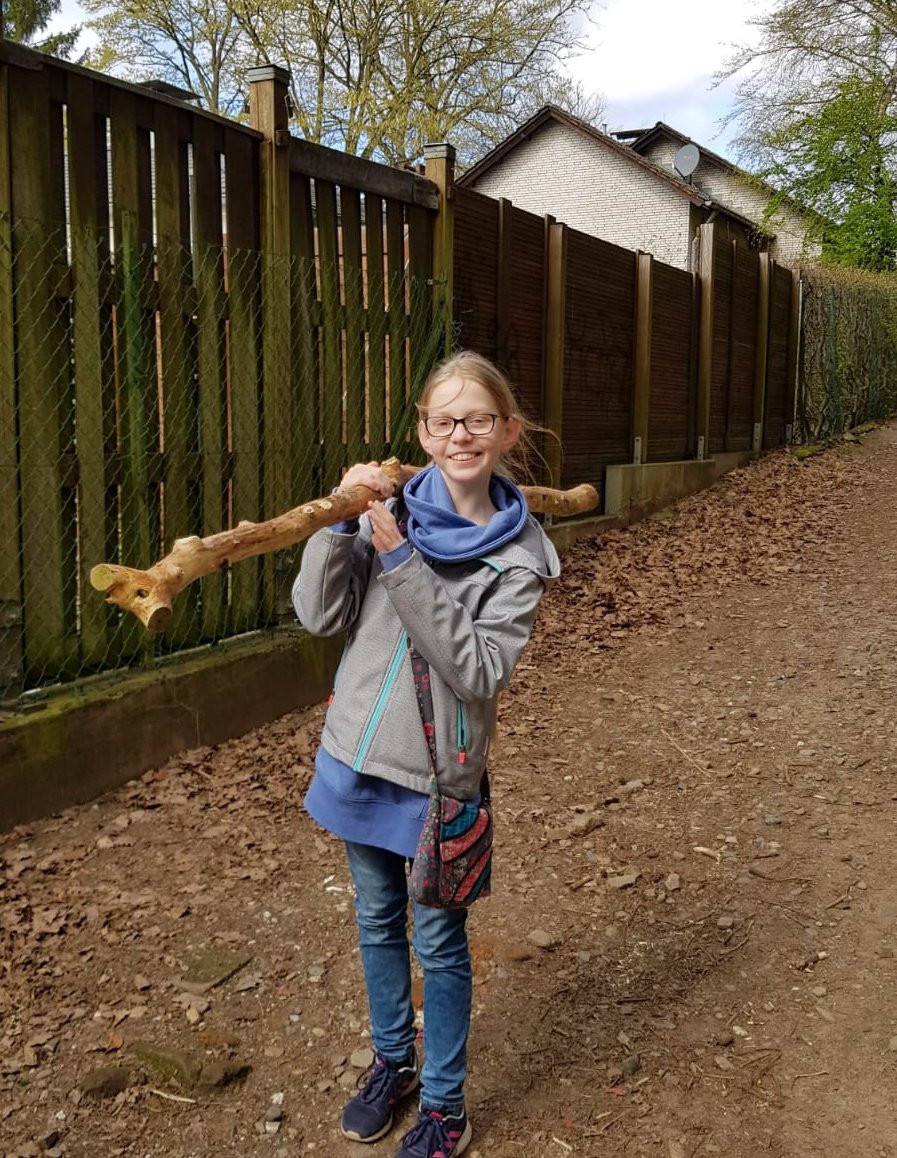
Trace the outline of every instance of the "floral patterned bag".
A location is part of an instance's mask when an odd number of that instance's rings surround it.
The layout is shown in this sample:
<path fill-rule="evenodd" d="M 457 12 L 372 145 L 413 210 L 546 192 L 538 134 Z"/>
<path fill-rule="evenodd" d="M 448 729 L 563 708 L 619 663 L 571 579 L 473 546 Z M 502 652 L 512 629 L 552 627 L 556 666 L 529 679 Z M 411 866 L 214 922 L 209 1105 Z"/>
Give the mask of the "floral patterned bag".
<path fill-rule="evenodd" d="M 428 750 L 431 772 L 429 806 L 411 868 L 411 896 L 415 902 L 432 907 L 445 908 L 462 908 L 491 893 L 493 826 L 488 779 L 485 771 L 481 785 L 481 799 L 478 805 L 441 795 L 438 789 L 434 716 L 428 663 L 409 642 L 416 693 Z"/>

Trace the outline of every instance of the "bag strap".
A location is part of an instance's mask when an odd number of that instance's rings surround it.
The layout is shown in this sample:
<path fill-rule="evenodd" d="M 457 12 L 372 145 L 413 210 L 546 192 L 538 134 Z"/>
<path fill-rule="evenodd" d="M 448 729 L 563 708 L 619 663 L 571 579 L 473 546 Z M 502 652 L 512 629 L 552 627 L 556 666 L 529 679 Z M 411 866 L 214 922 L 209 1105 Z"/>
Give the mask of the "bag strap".
<path fill-rule="evenodd" d="M 408 646 L 417 701 L 428 752 L 431 773 L 430 790 L 431 795 L 438 795 L 437 758 L 434 711 L 430 679 L 430 671 L 428 662 L 414 647 L 409 637 Z M 490 803 L 490 789 L 487 770 L 484 770 L 480 785 L 480 794 L 483 802 Z"/>
<path fill-rule="evenodd" d="M 431 774 L 430 794 L 438 793 L 437 768 L 437 758 L 434 713 L 428 661 L 415 649 L 409 637 L 408 646 L 417 702 L 427 747 Z"/>

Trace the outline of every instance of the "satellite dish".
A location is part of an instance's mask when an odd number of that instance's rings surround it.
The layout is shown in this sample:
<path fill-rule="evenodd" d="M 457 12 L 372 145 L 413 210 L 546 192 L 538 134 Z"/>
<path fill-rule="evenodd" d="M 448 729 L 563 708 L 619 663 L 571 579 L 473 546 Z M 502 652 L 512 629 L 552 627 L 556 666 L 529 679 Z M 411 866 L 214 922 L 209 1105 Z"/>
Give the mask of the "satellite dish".
<path fill-rule="evenodd" d="M 684 178 L 689 178 L 696 168 L 700 161 L 700 152 L 697 146 L 692 143 L 689 143 L 682 146 L 676 153 L 673 161 L 673 165 L 676 171 Z"/>

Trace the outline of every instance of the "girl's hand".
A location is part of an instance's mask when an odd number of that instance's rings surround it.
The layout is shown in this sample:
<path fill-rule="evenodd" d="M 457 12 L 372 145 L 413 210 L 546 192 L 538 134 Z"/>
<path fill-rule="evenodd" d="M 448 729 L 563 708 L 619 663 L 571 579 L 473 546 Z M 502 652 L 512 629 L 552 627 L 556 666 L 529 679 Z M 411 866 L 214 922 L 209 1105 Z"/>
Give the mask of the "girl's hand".
<path fill-rule="evenodd" d="M 357 485 L 362 485 L 385 497 L 390 497 L 394 492 L 394 485 L 383 471 L 378 462 L 356 464 L 349 468 L 343 476 L 340 485 L 340 489 L 344 490 Z"/>
<path fill-rule="evenodd" d="M 369 504 L 369 516 L 372 528 L 372 545 L 378 553 L 386 552 L 398 546 L 404 541 L 395 518 L 382 502 L 377 501 Z"/>

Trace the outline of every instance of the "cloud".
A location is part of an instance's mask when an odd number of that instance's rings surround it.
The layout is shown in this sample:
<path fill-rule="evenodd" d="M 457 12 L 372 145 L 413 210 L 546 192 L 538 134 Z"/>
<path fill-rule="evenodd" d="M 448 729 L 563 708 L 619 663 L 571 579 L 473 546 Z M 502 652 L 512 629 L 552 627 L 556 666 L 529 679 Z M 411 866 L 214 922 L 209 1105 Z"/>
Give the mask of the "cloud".
<path fill-rule="evenodd" d="M 606 119 L 611 129 L 641 127 L 663 120 L 714 151 L 726 154 L 734 128 L 720 134 L 719 120 L 730 110 L 734 95 L 734 82 L 711 88 L 712 76 L 732 54 L 734 45 L 756 42 L 757 34 L 749 21 L 768 5 L 768 0 L 691 0 L 687 7 L 667 0 L 610 0 L 593 10 L 593 25 L 586 30 L 588 50 L 569 64 L 569 72 L 588 91 L 597 91 L 606 99 Z"/>
<path fill-rule="evenodd" d="M 711 77 L 697 77 L 692 83 L 643 96 L 622 99 L 609 103 L 604 117 L 610 130 L 650 127 L 658 121 L 663 121 L 690 137 L 699 144 L 725 156 L 732 156 L 730 145 L 737 131 L 733 126 L 721 128 L 721 121 L 730 110 L 732 93 L 710 88 Z"/>
<path fill-rule="evenodd" d="M 731 53 L 733 44 L 753 41 L 757 34 L 747 21 L 760 10 L 754 0 L 691 0 L 687 7 L 665 0 L 609 0 L 604 7 L 593 10 L 593 24 L 588 33 L 588 51 L 570 65 L 572 73 L 586 84 L 593 79 L 609 99 L 616 100 L 659 93 L 714 73 Z"/>

